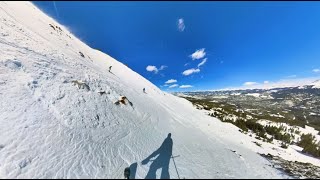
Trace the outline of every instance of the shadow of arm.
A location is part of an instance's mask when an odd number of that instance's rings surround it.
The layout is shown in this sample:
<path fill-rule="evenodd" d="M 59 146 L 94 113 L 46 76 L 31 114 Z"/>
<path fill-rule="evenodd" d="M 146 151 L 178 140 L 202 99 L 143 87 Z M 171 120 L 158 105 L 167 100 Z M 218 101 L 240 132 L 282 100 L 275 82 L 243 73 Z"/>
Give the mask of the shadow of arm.
<path fill-rule="evenodd" d="M 160 148 L 159 148 L 155 151 L 145 159 L 142 161 L 142 164 L 147 164 L 150 160 L 153 156 L 154 157 L 160 153 Z"/>

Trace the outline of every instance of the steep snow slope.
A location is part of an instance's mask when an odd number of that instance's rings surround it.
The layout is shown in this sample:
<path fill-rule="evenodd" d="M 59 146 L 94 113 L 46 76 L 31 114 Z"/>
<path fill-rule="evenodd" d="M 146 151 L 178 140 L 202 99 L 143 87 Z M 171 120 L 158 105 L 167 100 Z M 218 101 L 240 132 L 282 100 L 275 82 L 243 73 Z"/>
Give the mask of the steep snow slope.
<path fill-rule="evenodd" d="M 90 48 L 75 37 L 64 27 L 43 13 L 30 2 L 0 2 L 0 147 L 0 178 L 123 178 L 123 170 L 127 166 L 137 162 L 137 167 L 132 169 L 136 178 L 145 178 L 148 172 L 159 178 L 162 170 L 154 169 L 155 165 L 162 167 L 163 172 L 168 165 L 170 178 L 184 178 L 277 178 L 286 177 L 276 170 L 270 167 L 268 162 L 247 147 L 248 141 L 245 146 L 241 141 L 246 141 L 245 136 L 239 132 L 237 128 L 231 125 L 226 125 L 205 115 L 193 108 L 191 103 L 185 100 L 163 92 L 147 80 L 121 63 L 106 54 Z M 174 161 L 161 154 L 156 160 L 143 164 L 141 162 L 160 147 L 168 133 L 172 134 L 172 153 L 175 157 Z M 132 106 L 123 104 L 115 105 L 114 101 L 118 100 L 119 96 L 125 96 L 132 102 Z M 80 80 L 86 83 L 90 89 L 80 89 L 70 82 L 74 80 Z M 163 144 L 165 150 L 160 150 L 163 154 L 170 149 L 170 144 Z M 112 73 L 107 72 L 109 65 L 113 66 Z M 101 96 L 97 91 L 106 91 Z M 142 87 L 146 88 L 146 94 L 142 92 Z M 83 58 L 79 52 L 83 53 Z"/>

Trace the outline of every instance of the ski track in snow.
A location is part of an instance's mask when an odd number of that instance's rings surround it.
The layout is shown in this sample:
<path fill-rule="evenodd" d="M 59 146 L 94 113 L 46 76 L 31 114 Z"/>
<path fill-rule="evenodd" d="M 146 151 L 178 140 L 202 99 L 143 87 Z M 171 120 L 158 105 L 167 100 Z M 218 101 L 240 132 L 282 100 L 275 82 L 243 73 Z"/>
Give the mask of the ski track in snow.
<path fill-rule="evenodd" d="M 151 164 L 144 165 L 140 163 L 161 145 L 168 133 L 172 133 L 173 145 L 173 154 L 178 171 L 181 178 L 282 178 L 286 176 L 268 166 L 268 162 L 251 150 L 228 139 L 224 133 L 231 132 L 236 136 L 242 137 L 238 130 L 205 115 L 193 108 L 191 103 L 185 100 L 163 92 L 154 85 L 129 68 L 102 52 L 92 49 L 73 36 L 68 30 L 46 15 L 29 2 L 0 2 L 0 100 L 0 178 L 123 178 L 123 172 L 124 168 L 136 162 L 137 166 L 136 178 L 145 178 Z M 132 102 L 134 106 L 113 104 L 121 96 L 125 96 Z M 86 82 L 90 89 L 80 89 L 71 83 L 72 79 Z M 179 178 L 171 158 L 169 166 L 169 173 L 171 178 Z M 49 24 L 60 27 L 62 32 L 54 30 Z M 112 64 L 112 75 L 107 69 Z M 96 92 L 101 90 L 107 92 L 101 95 Z M 142 92 L 142 87 L 146 88 L 147 94 Z M 236 154 L 228 149 L 237 150 Z M 85 57 L 81 57 L 79 52 L 83 53 Z M 161 171 L 157 171 L 158 178 Z"/>

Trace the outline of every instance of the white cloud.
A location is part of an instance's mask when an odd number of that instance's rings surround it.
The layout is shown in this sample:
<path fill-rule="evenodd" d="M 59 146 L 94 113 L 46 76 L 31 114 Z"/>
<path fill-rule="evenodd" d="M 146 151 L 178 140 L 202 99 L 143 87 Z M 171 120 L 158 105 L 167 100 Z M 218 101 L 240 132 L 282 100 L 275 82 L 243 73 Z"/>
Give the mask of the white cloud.
<path fill-rule="evenodd" d="M 147 71 L 153 72 L 154 71 L 156 75 L 159 71 L 163 70 L 169 66 L 161 65 L 162 66 L 158 69 L 156 66 L 150 65 L 149 64 L 146 68 Z M 161 74 L 162 77 L 165 77 L 163 76 L 165 75 Z"/>
<path fill-rule="evenodd" d="M 161 68 L 160 66 L 159 71 L 163 70 L 169 66 L 161 65 Z"/>
<path fill-rule="evenodd" d="M 146 68 L 146 70 L 151 72 L 154 71 L 156 73 L 158 73 L 158 70 L 156 66 L 148 65 Z"/>
<path fill-rule="evenodd" d="M 257 83 L 253 85 L 249 86 L 245 85 L 238 87 L 230 87 L 222 89 L 219 90 L 230 90 L 249 89 L 264 89 L 279 88 L 290 87 L 294 87 L 308 85 L 312 85 L 315 81 L 320 80 L 320 76 L 316 76 L 314 77 L 300 78 L 282 79 L 275 81 L 270 82 L 266 84 L 267 83 Z"/>
<path fill-rule="evenodd" d="M 53 1 L 53 3 L 55 10 L 56 13 L 58 18 L 59 18 L 59 14 L 57 8 L 55 1 Z"/>
<path fill-rule="evenodd" d="M 250 86 L 258 84 L 259 83 L 253 82 L 246 82 L 242 85 L 246 86 Z"/>
<path fill-rule="evenodd" d="M 185 66 L 190 65 L 188 64 L 190 63 L 186 63 L 186 64 L 183 65 Z"/>
<path fill-rule="evenodd" d="M 312 70 L 315 74 L 316 73 L 320 72 L 320 69 L 314 69 Z"/>
<path fill-rule="evenodd" d="M 186 76 L 190 75 L 191 74 L 200 72 L 200 69 L 196 69 L 192 68 L 192 69 L 185 70 L 182 74 Z"/>
<path fill-rule="evenodd" d="M 178 86 L 178 84 L 174 84 L 170 86 L 169 87 L 169 88 L 173 88 Z"/>
<path fill-rule="evenodd" d="M 205 60 L 204 58 L 202 62 L 198 64 L 198 68 L 206 63 L 207 59 L 206 57 Z"/>
<path fill-rule="evenodd" d="M 163 85 L 166 86 L 170 86 L 167 84 Z"/>
<path fill-rule="evenodd" d="M 198 50 L 197 50 L 192 54 L 189 56 L 193 59 L 191 60 L 199 59 L 203 58 L 206 54 L 205 49 L 203 48 Z"/>
<path fill-rule="evenodd" d="M 188 85 L 182 85 L 178 88 L 190 88 L 194 86 Z"/>
<path fill-rule="evenodd" d="M 287 78 L 296 78 L 298 76 L 296 75 L 291 75 L 289 76 L 285 77 Z"/>
<path fill-rule="evenodd" d="M 167 84 L 172 83 L 176 83 L 178 81 L 174 79 L 171 79 L 165 82 Z"/>
<path fill-rule="evenodd" d="M 185 19 L 182 18 L 178 19 L 178 30 L 181 32 L 183 32 L 185 28 L 184 20 Z"/>
<path fill-rule="evenodd" d="M 268 81 L 264 81 L 264 84 L 268 84 L 270 82 Z"/>

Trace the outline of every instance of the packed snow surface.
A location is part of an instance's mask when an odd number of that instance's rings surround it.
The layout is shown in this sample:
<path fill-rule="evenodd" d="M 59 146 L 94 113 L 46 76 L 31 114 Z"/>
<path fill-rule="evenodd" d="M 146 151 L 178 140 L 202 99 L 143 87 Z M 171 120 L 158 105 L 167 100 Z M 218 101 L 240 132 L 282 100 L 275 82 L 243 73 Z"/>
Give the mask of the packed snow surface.
<path fill-rule="evenodd" d="M 138 178 L 152 177 L 179 178 L 199 178 L 285 178 L 283 174 L 270 166 L 269 162 L 257 154 L 251 147 L 255 146 L 247 136 L 238 132 L 238 128 L 230 124 L 225 124 L 204 114 L 195 108 L 186 100 L 161 91 L 157 87 L 122 63 L 99 51 L 89 47 L 78 39 L 64 27 L 46 15 L 30 2 L 0 2 L 0 151 L 0 178 L 123 178 L 124 168 L 131 165 L 131 176 Z M 125 104 L 114 104 L 125 95 Z M 146 87 L 146 94 L 141 90 Z M 113 66 L 110 73 L 108 67 Z M 150 154 L 155 157 L 147 158 Z"/>

